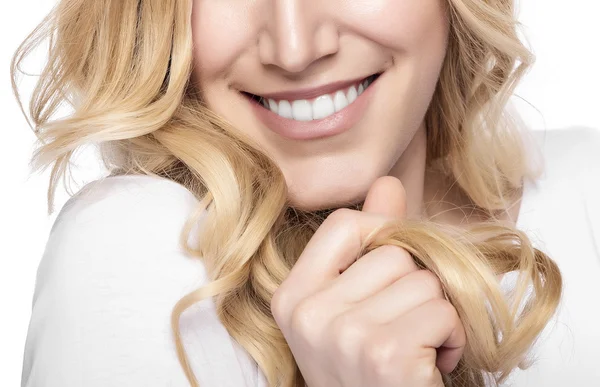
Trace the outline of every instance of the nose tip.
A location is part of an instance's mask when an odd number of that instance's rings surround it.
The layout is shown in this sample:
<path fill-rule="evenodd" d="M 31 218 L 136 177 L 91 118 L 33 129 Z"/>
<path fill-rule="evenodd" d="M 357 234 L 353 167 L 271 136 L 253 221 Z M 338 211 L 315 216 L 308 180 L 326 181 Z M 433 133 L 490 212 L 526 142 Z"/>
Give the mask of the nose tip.
<path fill-rule="evenodd" d="M 312 63 L 324 57 L 335 53 L 338 49 L 338 36 L 337 29 L 327 23 L 323 13 L 315 9 L 309 10 L 306 6 L 300 7 L 307 0 L 274 0 L 273 17 L 267 22 L 269 26 L 259 38 L 259 54 L 264 65 L 275 65 L 288 72 L 295 73 L 301 72 L 308 68 Z"/>
<path fill-rule="evenodd" d="M 287 31 L 278 33 L 275 40 L 274 64 L 290 72 L 300 72 L 310 65 L 315 60 L 315 49 L 313 44 L 308 41 L 309 37 L 305 36 L 305 32 L 301 31 L 293 27 Z"/>

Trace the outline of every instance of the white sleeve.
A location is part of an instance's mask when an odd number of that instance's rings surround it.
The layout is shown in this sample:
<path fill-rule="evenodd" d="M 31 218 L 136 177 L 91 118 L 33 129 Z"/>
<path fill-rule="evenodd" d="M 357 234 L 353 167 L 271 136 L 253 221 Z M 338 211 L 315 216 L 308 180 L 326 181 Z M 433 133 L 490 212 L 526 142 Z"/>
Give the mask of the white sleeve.
<path fill-rule="evenodd" d="M 179 246 L 181 228 L 197 202 L 191 193 L 181 186 L 168 180 L 148 177 L 116 177 L 93 183 L 69 201 L 60 213 L 54 225 L 38 270 L 31 317 L 25 348 L 21 387 L 77 387 L 138 386 L 190 386 L 177 359 L 169 318 L 173 307 L 182 296 L 206 283 L 206 273 L 200 260 L 187 256 Z M 184 314 L 182 322 L 184 344 L 200 386 L 256 386 L 257 369 L 217 319 L 212 299 L 196 305 Z"/>

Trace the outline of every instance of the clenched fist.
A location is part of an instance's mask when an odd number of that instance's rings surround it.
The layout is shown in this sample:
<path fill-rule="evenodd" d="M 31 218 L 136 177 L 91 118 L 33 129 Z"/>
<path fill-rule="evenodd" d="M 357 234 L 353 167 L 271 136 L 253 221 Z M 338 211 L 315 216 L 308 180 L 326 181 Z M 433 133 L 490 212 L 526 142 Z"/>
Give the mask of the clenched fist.
<path fill-rule="evenodd" d="M 272 297 L 271 308 L 275 319 L 285 337 L 308 386 L 315 387 L 443 387 L 442 374 L 451 372 L 461 358 L 465 344 L 465 332 L 454 307 L 444 298 L 441 286 L 436 276 L 428 271 L 419 269 L 408 252 L 396 246 L 386 245 L 370 251 L 355 262 L 362 243 L 371 232 L 385 224 L 405 217 L 405 192 L 399 179 L 387 176 L 377 180 L 370 189 L 362 211 L 343 209 L 337 210 L 326 219 L 311 239 L 287 278 Z"/>

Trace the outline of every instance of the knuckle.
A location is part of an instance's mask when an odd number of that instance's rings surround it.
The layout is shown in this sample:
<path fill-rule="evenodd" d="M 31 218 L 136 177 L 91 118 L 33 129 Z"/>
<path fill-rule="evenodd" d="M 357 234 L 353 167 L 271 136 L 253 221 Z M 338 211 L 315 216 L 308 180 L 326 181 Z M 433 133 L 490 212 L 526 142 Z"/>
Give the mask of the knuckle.
<path fill-rule="evenodd" d="M 399 246 L 395 245 L 384 245 L 390 248 L 392 253 L 397 259 L 402 260 L 406 263 L 410 262 L 413 263 L 414 261 L 410 253 L 405 249 Z"/>
<path fill-rule="evenodd" d="M 284 317 L 286 308 L 284 307 L 289 304 L 287 294 L 283 288 L 279 287 L 274 293 L 270 301 L 270 306 L 271 312 L 273 316 L 277 322 L 282 321 Z"/>
<path fill-rule="evenodd" d="M 386 380 L 390 380 L 394 375 L 398 376 L 399 373 L 403 373 L 401 364 L 398 360 L 396 344 L 394 340 L 384 340 L 377 338 L 372 338 L 364 344 L 363 351 L 363 361 L 369 368 L 375 379 L 381 381 Z"/>
<path fill-rule="evenodd" d="M 415 364 L 411 364 L 411 369 L 412 379 L 416 380 L 426 385 L 436 385 L 435 381 L 438 379 L 438 373 L 437 368 L 435 364 L 435 360 L 433 359 L 429 361 L 420 361 Z"/>
<path fill-rule="evenodd" d="M 458 313 L 455 307 L 448 301 L 444 299 L 435 299 L 433 301 L 436 313 L 440 319 L 444 319 L 444 321 L 454 321 L 459 319 Z"/>
<path fill-rule="evenodd" d="M 414 274 L 417 280 L 422 287 L 430 294 L 435 298 L 441 298 L 443 295 L 443 291 L 441 282 L 437 276 L 432 272 L 428 270 L 420 270 Z"/>
<path fill-rule="evenodd" d="M 358 212 L 347 208 L 341 208 L 336 210 L 327 217 L 321 225 L 320 230 L 327 234 L 331 232 L 339 232 L 342 234 L 359 235 L 360 225 L 359 226 Z"/>
<path fill-rule="evenodd" d="M 390 269 L 397 273 L 406 273 L 408 267 L 412 271 L 417 270 L 417 267 L 412 257 L 408 251 L 401 247 L 394 245 L 386 245 L 376 248 L 383 254 L 389 257 L 390 263 Z"/>
<path fill-rule="evenodd" d="M 320 305 L 312 296 L 300 302 L 294 309 L 291 314 L 290 321 L 290 329 L 297 335 L 302 338 L 309 344 L 318 334 L 319 322 L 323 320 Z"/>
<path fill-rule="evenodd" d="M 435 354 L 430 358 L 421 358 L 397 342 L 388 338 L 382 338 L 369 341 L 365 346 L 364 357 L 364 362 L 368 367 L 372 378 L 382 384 L 404 383 L 407 385 L 433 385 L 436 378 L 436 373 Z"/>
<path fill-rule="evenodd" d="M 365 325 L 355 317 L 347 313 L 345 313 L 336 317 L 332 322 L 331 327 L 332 335 L 340 351 L 347 354 L 359 345 L 363 341 L 367 331 Z"/>
<path fill-rule="evenodd" d="M 324 223 L 331 225 L 345 224 L 349 222 L 356 222 L 356 211 L 352 210 L 348 208 L 339 208 L 333 212 L 325 219 Z"/>

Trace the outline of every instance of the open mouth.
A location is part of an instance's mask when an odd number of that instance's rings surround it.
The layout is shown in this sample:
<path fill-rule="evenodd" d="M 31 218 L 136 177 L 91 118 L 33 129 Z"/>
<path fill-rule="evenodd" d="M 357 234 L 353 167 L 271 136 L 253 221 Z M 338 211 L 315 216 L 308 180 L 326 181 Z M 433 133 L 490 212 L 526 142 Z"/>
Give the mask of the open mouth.
<path fill-rule="evenodd" d="M 283 118 L 298 121 L 310 121 L 321 120 L 331 116 L 345 109 L 356 101 L 358 97 L 378 79 L 381 73 L 377 73 L 357 82 L 349 87 L 345 87 L 331 93 L 321 95 L 311 99 L 287 100 L 278 100 L 244 92 L 242 94 L 254 101 L 264 108 Z"/>

